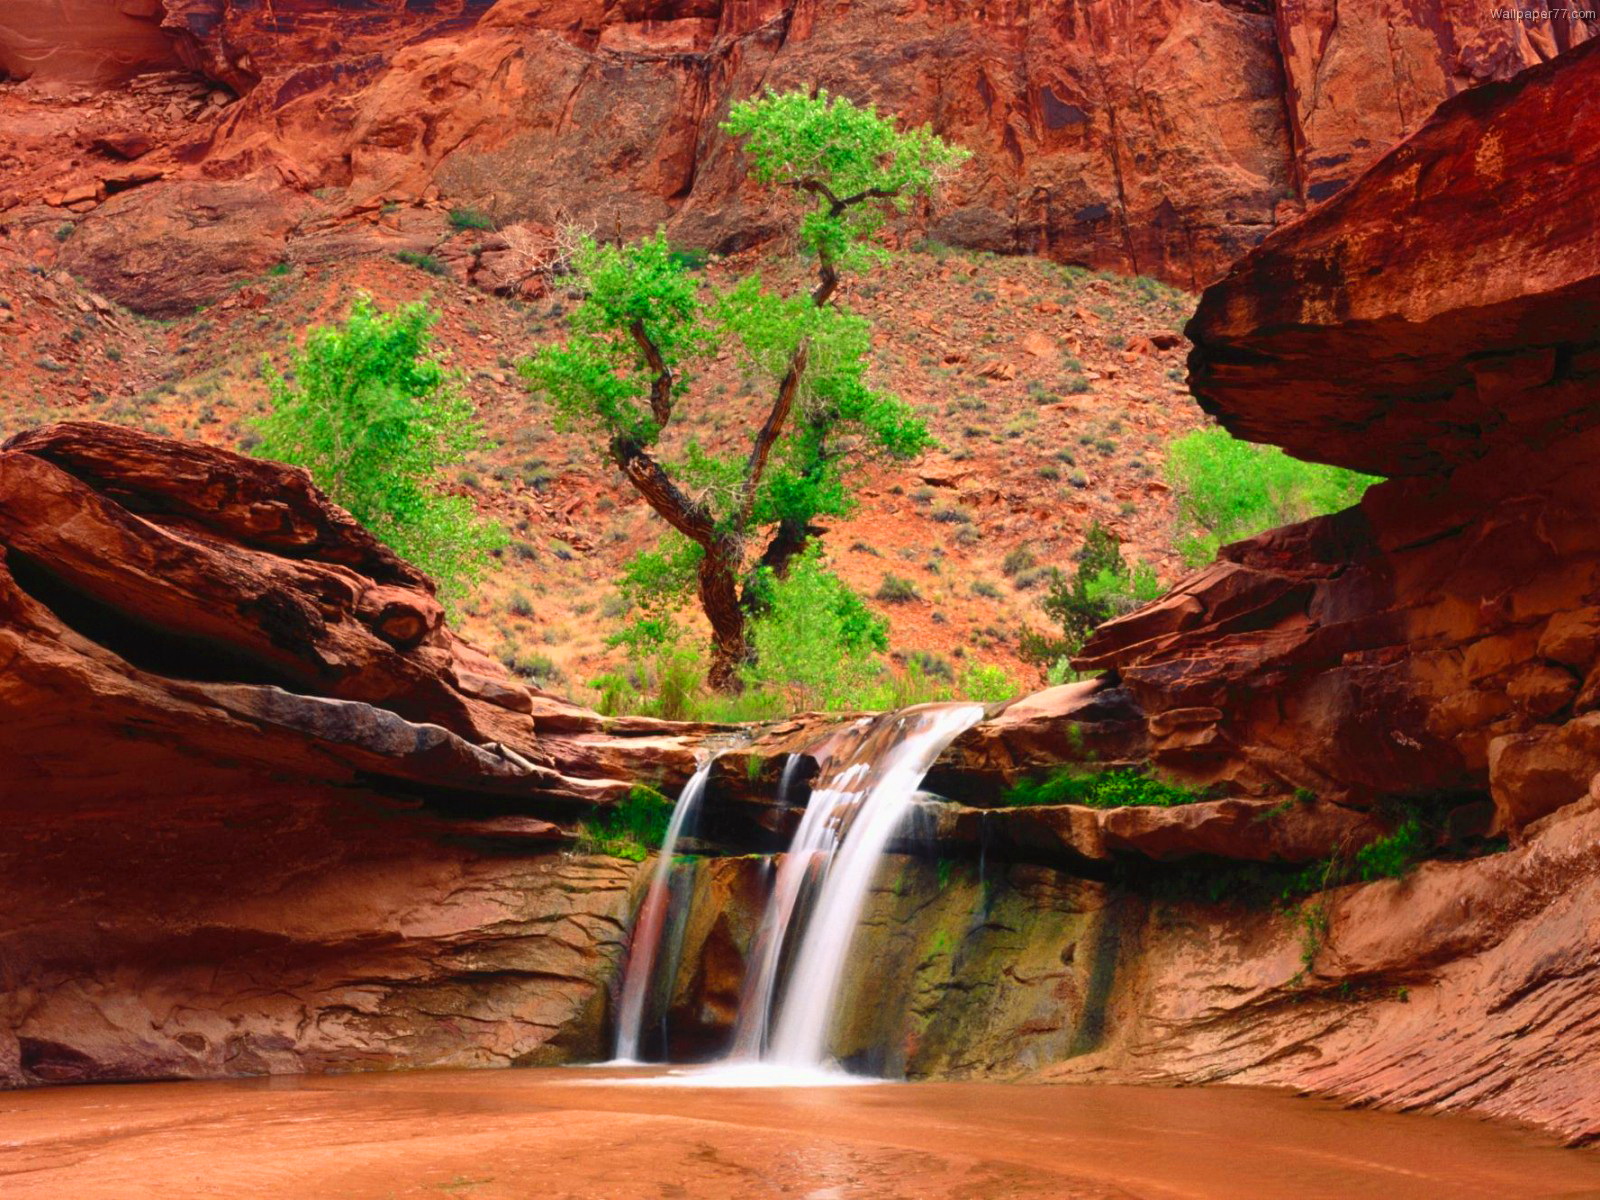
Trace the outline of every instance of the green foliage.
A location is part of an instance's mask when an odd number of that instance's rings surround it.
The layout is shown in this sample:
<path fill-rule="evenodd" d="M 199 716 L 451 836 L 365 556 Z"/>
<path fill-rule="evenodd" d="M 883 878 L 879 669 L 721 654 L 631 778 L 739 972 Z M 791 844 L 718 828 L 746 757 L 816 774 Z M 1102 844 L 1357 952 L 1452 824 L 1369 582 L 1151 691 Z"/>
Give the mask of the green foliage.
<path fill-rule="evenodd" d="M 467 208 L 452 208 L 448 215 L 449 222 L 453 229 L 459 231 L 486 231 L 495 229 L 495 222 L 492 217 L 478 210 Z"/>
<path fill-rule="evenodd" d="M 1047 594 L 1041 604 L 1047 614 L 1058 624 L 1060 635 L 1046 635 L 1028 629 L 1019 640 L 1019 648 L 1024 658 L 1047 668 L 1077 653 L 1091 632 L 1100 624 L 1160 597 L 1163 589 L 1152 568 L 1142 564 L 1130 569 L 1122 557 L 1118 542 L 1111 533 L 1095 521 L 1088 530 L 1071 576 L 1051 569 Z"/>
<path fill-rule="evenodd" d="M 293 360 L 292 382 L 265 367 L 272 409 L 259 425 L 258 455 L 306 467 L 319 487 L 391 547 L 433 577 L 446 601 L 459 602 L 481 578 L 491 550 L 504 538 L 500 530 L 479 518 L 470 499 L 441 491 L 435 481 L 487 444 L 459 380 L 432 351 L 432 312 L 420 301 L 386 313 L 376 309 L 368 295 L 357 295 L 342 326 L 312 328 Z"/>
<path fill-rule="evenodd" d="M 1362 881 L 1402 877 L 1433 848 L 1433 838 L 1419 817 L 1411 816 L 1386 835 L 1361 848 L 1354 856 L 1353 869 L 1355 876 Z"/>
<path fill-rule="evenodd" d="M 396 253 L 396 257 L 400 262 L 414 266 L 430 274 L 443 277 L 448 275 L 448 269 L 440 260 L 429 254 L 407 250 L 401 250 Z"/>
<path fill-rule="evenodd" d="M 1219 427 L 1191 432 L 1170 445 L 1167 472 L 1178 499 L 1181 518 L 1189 531 L 1179 544 L 1186 563 L 1196 567 L 1213 560 L 1220 545 L 1247 537 L 1265 530 L 1345 508 L 1357 503 L 1376 478 L 1341 468 L 1313 464 L 1294 459 L 1275 447 L 1261 446 L 1236 439 Z"/>
<path fill-rule="evenodd" d="M 578 853 L 607 855 L 634 861 L 643 861 L 651 851 L 661 849 L 673 810 L 672 802 L 655 789 L 645 785 L 635 785 L 624 799 L 607 808 L 597 809 L 595 815 L 581 825 L 579 839 L 575 847 Z"/>
<path fill-rule="evenodd" d="M 974 665 L 962 674 L 960 691 L 969 699 L 985 703 L 993 703 L 1009 699 L 1020 692 L 1019 684 L 1002 666 L 979 663 Z"/>
<path fill-rule="evenodd" d="M 942 174 L 960 165 L 971 153 L 943 142 L 927 126 L 901 130 L 869 105 L 863 107 L 823 91 L 772 93 L 734 105 L 722 127 L 726 134 L 744 139 L 744 150 L 751 160 L 751 176 L 764 185 L 793 189 L 812 200 L 800 223 L 801 244 L 824 259 L 856 266 L 865 242 L 883 223 L 883 207 L 875 203 L 853 203 L 841 211 L 838 202 L 854 197 L 882 199 L 903 212 L 916 196 L 930 192 Z"/>
<path fill-rule="evenodd" d="M 1081 769 L 1067 767 L 1040 778 L 1020 780 L 1003 795 L 1002 802 L 1011 807 L 1064 804 L 1073 804 L 1096 808 L 1139 806 L 1170 807 L 1205 800 L 1204 795 L 1182 787 L 1166 783 L 1136 769 L 1117 769 L 1100 772 L 1086 772 Z"/>
<path fill-rule="evenodd" d="M 754 663 L 744 671 L 747 686 L 783 691 L 795 710 L 848 707 L 878 671 L 871 654 L 887 649 L 887 624 L 868 610 L 861 598 L 824 567 L 815 548 L 793 561 L 784 579 L 767 579 L 765 609 L 753 625 L 752 640 L 756 653 Z"/>
<path fill-rule="evenodd" d="M 920 593 L 914 581 L 886 572 L 874 597 L 881 602 L 890 603 L 907 603 L 920 598 Z"/>

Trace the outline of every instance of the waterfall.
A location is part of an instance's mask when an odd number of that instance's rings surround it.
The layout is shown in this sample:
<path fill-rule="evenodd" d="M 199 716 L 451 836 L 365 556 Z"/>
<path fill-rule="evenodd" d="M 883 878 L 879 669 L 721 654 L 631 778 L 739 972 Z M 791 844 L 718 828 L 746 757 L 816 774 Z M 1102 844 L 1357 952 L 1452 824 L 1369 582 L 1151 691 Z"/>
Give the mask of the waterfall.
<path fill-rule="evenodd" d="M 733 1058 L 804 1070 L 824 1067 L 842 978 L 872 879 L 888 844 L 908 815 L 923 777 L 947 745 L 984 715 L 980 704 L 923 705 L 863 722 L 852 730 L 854 745 L 832 759 L 815 783 L 804 817 L 779 870 L 753 955 L 735 1028 Z M 786 955 L 793 961 L 780 990 L 778 980 Z"/>
<path fill-rule="evenodd" d="M 677 842 L 705 790 L 711 769 L 719 755 L 713 754 L 702 762 L 682 790 L 675 804 L 644 901 L 635 920 L 623 974 L 617 1021 L 614 1060 L 623 1063 L 637 1061 L 646 1013 L 646 1008 L 668 923 L 671 878 Z"/>

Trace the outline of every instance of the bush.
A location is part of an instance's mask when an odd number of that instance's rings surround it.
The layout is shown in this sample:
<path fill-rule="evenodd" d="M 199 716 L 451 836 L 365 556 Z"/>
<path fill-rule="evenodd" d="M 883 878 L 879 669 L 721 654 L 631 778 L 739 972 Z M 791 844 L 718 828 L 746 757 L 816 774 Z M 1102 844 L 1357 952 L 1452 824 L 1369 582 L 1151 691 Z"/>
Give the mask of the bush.
<path fill-rule="evenodd" d="M 1003 795 L 1002 802 L 1011 807 L 1065 804 L 1073 804 L 1102 809 L 1131 806 L 1150 806 L 1169 807 L 1197 802 L 1206 798 L 1200 793 L 1161 781 L 1135 769 L 1118 769 L 1096 773 L 1089 773 L 1071 768 L 1064 768 L 1042 778 L 1021 780 Z"/>
<path fill-rule="evenodd" d="M 479 581 L 504 533 L 478 517 L 471 500 L 441 491 L 435 481 L 487 444 L 458 379 L 431 351 L 433 314 L 419 301 L 387 313 L 376 310 L 369 296 L 358 295 L 343 326 L 313 328 L 293 360 L 293 383 L 265 367 L 272 409 L 259 424 L 259 456 L 306 467 L 319 487 L 388 545 L 433 577 L 446 603 L 460 602 Z"/>
<path fill-rule="evenodd" d="M 992 703 L 1010 699 L 1021 690 L 1018 684 L 1003 667 L 979 663 L 973 666 L 963 673 L 960 680 L 960 691 L 966 698 L 983 703 Z"/>
<path fill-rule="evenodd" d="M 1431 838 L 1422 821 L 1416 815 L 1406 819 L 1390 833 L 1361 848 L 1355 855 L 1353 865 L 1355 875 L 1362 881 L 1402 877 L 1432 849 Z"/>
<path fill-rule="evenodd" d="M 643 785 L 635 785 L 623 800 L 608 808 L 598 809 L 594 816 L 580 826 L 580 836 L 575 848 L 578 853 L 607 855 L 634 861 L 643 861 L 651 851 L 661 847 L 670 822 L 673 804 L 656 789 Z"/>
<path fill-rule="evenodd" d="M 1036 559 L 1031 550 L 1026 547 L 1016 547 L 1007 553 L 1003 561 L 1002 567 L 1003 573 L 1009 576 L 1013 576 L 1036 565 Z"/>
<path fill-rule="evenodd" d="M 1024 658 L 1046 668 L 1076 654 L 1095 627 L 1112 618 L 1128 612 L 1160 596 L 1162 588 L 1152 569 L 1142 564 L 1131 570 L 1122 558 L 1118 542 L 1111 533 L 1095 521 L 1087 532 L 1072 576 L 1052 569 L 1048 591 L 1041 604 L 1045 611 L 1058 624 L 1060 635 L 1047 635 L 1025 630 L 1018 646 Z"/>
<path fill-rule="evenodd" d="M 746 687 L 777 689 L 786 696 L 793 710 L 849 707 L 877 671 L 871 655 L 887 648 L 887 624 L 867 609 L 861 598 L 824 567 L 815 547 L 794 560 L 783 580 L 767 580 L 763 589 L 764 611 L 753 621 L 751 641 L 756 654 L 755 665 L 743 671 Z"/>
<path fill-rule="evenodd" d="M 492 230 L 496 227 L 493 218 L 481 211 L 469 208 L 452 208 L 447 216 L 453 229 L 460 231 L 478 230 L 483 231 Z"/>
<path fill-rule="evenodd" d="M 1200 566 L 1214 559 L 1219 546 L 1273 528 L 1355 505 L 1376 478 L 1349 470 L 1309 463 L 1292 458 L 1276 447 L 1261 446 L 1235 439 L 1222 428 L 1209 428 L 1188 434 L 1170 444 L 1167 474 L 1177 496 L 1181 518 L 1188 530 L 1178 546 L 1188 566 Z"/>
<path fill-rule="evenodd" d="M 400 262 L 414 266 L 428 273 L 438 276 L 448 276 L 448 270 L 441 261 L 429 254 L 406 250 L 397 252 L 396 257 Z"/>
<path fill-rule="evenodd" d="M 879 601 L 887 603 L 906 603 L 920 599 L 920 594 L 914 582 L 891 573 L 885 575 L 875 595 Z"/>

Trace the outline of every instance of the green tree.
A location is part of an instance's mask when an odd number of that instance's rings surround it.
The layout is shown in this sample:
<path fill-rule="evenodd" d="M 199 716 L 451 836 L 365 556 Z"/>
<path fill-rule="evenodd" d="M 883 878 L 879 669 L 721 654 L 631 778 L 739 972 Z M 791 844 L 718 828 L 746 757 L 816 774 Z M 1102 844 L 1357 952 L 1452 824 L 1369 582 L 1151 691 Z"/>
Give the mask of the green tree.
<path fill-rule="evenodd" d="M 1222 428 L 1215 427 L 1194 431 L 1170 444 L 1167 471 L 1177 496 L 1181 519 L 1187 531 L 1178 545 L 1188 566 L 1201 566 L 1213 560 L 1220 546 L 1272 528 L 1354 506 L 1376 478 L 1347 469 L 1305 462 L 1286 455 L 1281 449 L 1238 440 Z"/>
<path fill-rule="evenodd" d="M 890 210 L 903 209 L 967 156 L 923 128 L 900 131 L 894 122 L 845 99 L 799 93 L 771 94 L 734 106 L 722 129 L 743 140 L 754 180 L 797 200 L 799 242 L 815 260 L 818 279 L 810 290 L 787 295 L 767 289 L 754 273 L 717 296 L 701 285 L 662 234 L 620 247 L 584 240 L 573 262 L 584 299 L 570 316 L 567 342 L 538 352 L 523 367 L 532 386 L 552 405 L 559 427 L 587 431 L 660 517 L 689 543 L 685 584 L 695 593 L 713 631 L 709 682 L 720 691 L 737 691 L 753 651 L 746 626 L 768 592 L 761 569 L 781 578 L 815 531 L 815 519 L 849 510 L 848 468 L 870 456 L 913 457 L 931 445 L 931 437 L 907 404 L 867 382 L 870 325 L 835 301 L 842 272 L 881 263 L 885 255 L 871 240 Z M 690 391 L 693 364 L 732 348 L 770 391 L 770 402 L 742 455 L 718 456 L 691 437 L 670 460 L 661 439 Z"/>
<path fill-rule="evenodd" d="M 1145 563 L 1129 569 L 1115 535 L 1095 521 L 1087 531 L 1071 575 L 1052 568 L 1047 593 L 1040 605 L 1059 627 L 1059 636 L 1024 629 L 1018 645 L 1023 657 L 1049 671 L 1061 672 L 1097 626 L 1159 597 L 1162 590 L 1153 570 Z"/>
<path fill-rule="evenodd" d="M 307 468 L 318 486 L 392 548 L 432 576 L 446 602 L 460 601 L 480 579 L 501 531 L 478 517 L 471 500 L 439 490 L 438 477 L 486 443 L 458 379 L 433 352 L 430 328 L 436 318 L 422 301 L 379 312 L 368 295 L 358 294 L 343 324 L 313 328 L 292 360 L 292 382 L 265 365 L 272 409 L 260 423 L 259 455 Z"/>

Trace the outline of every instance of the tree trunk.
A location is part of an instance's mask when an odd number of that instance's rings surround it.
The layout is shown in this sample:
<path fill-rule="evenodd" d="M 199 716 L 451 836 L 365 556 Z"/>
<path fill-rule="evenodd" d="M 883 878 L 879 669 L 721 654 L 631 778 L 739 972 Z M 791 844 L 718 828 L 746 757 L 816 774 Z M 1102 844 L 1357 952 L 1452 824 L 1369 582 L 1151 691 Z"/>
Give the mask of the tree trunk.
<path fill-rule="evenodd" d="M 738 540 L 721 536 L 707 545 L 699 567 L 699 598 L 712 628 L 713 652 L 707 683 L 716 691 L 734 695 L 742 691 L 743 683 L 738 671 L 747 661 L 749 652 L 745 634 L 745 613 L 739 601 L 737 577 L 741 556 Z"/>

